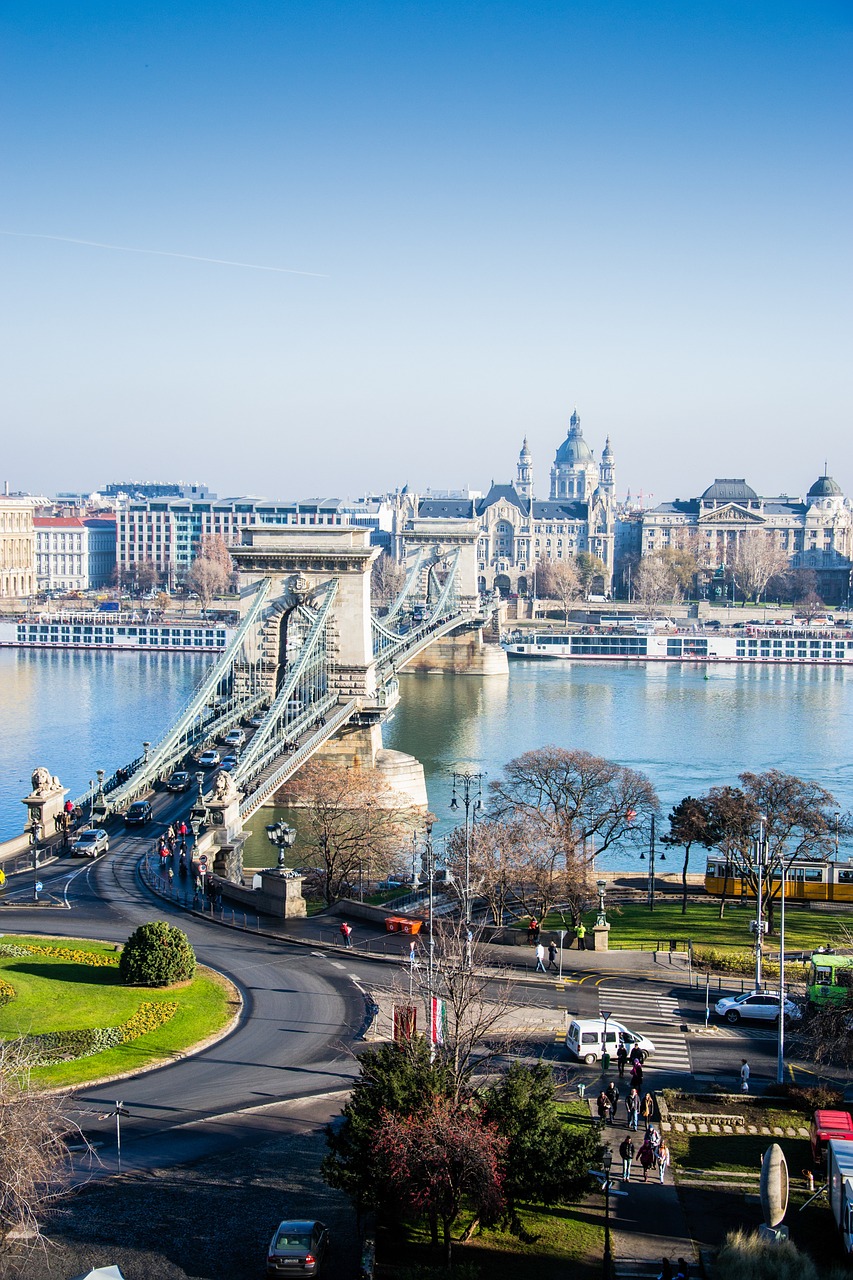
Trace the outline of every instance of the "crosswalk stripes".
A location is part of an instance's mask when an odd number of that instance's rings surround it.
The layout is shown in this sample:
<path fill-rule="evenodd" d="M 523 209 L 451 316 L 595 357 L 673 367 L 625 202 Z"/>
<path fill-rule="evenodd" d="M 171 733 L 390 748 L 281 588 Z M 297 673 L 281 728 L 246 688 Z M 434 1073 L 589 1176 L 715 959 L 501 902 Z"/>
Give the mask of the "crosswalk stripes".
<path fill-rule="evenodd" d="M 658 1070 L 693 1071 L 685 1035 L 680 1029 L 682 1019 L 677 999 L 667 994 L 616 986 L 598 987 L 600 1013 L 606 1011 L 631 1029 L 648 1035 L 655 1045 L 655 1050 L 649 1064 Z"/>
<path fill-rule="evenodd" d="M 742 1039 L 774 1041 L 778 1040 L 778 1030 L 773 1029 L 742 1025 L 734 1027 L 714 1024 L 717 1035 L 731 1039 Z"/>

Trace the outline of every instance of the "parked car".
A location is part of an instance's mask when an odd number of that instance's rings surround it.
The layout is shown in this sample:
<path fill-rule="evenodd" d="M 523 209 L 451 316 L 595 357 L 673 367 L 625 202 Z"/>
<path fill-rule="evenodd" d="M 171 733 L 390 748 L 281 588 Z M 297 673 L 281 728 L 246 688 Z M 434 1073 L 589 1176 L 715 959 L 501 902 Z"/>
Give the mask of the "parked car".
<path fill-rule="evenodd" d="M 214 749 L 209 749 L 201 753 L 198 758 L 198 763 L 201 768 L 205 769 L 214 767 L 220 764 L 220 755 L 218 751 Z"/>
<path fill-rule="evenodd" d="M 182 792 L 188 790 L 191 784 L 191 777 L 189 771 L 181 770 L 173 773 L 166 783 L 167 789 L 171 792 Z"/>
<path fill-rule="evenodd" d="M 779 1009 L 779 991 L 751 991 L 738 996 L 722 998 L 715 1005 L 716 1014 L 734 1026 L 742 1020 L 754 1020 L 774 1023 L 778 1021 Z M 800 1007 L 794 1001 L 785 998 L 785 1017 L 792 1021 L 799 1021 L 802 1015 Z"/>
<path fill-rule="evenodd" d="M 72 842 L 71 851 L 71 856 L 88 857 L 96 857 L 109 851 L 109 839 L 106 831 L 102 829 L 86 828 L 78 833 Z"/>
<path fill-rule="evenodd" d="M 232 747 L 241 747 L 245 744 L 246 735 L 242 729 L 236 728 L 227 733 L 223 740 L 226 745 Z"/>
<path fill-rule="evenodd" d="M 132 804 L 124 815 L 124 821 L 127 826 L 143 825 L 149 822 L 153 816 L 153 810 L 150 802 L 146 800 L 144 801 L 137 801 Z"/>
<path fill-rule="evenodd" d="M 287 1275 L 312 1276 L 319 1275 L 329 1244 L 329 1233 L 322 1221 L 286 1220 L 280 1223 L 269 1246 L 266 1273 L 268 1277 Z"/>

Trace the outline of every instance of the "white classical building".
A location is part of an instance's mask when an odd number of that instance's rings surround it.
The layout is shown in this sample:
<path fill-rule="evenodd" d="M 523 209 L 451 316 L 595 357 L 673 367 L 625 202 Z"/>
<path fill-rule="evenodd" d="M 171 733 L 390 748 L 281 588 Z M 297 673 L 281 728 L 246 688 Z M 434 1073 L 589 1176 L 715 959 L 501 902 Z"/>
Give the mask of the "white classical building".
<path fill-rule="evenodd" d="M 34 519 L 36 574 L 38 590 L 84 591 L 106 586 L 111 583 L 116 562 L 116 519 L 80 517 L 38 517 Z"/>
<path fill-rule="evenodd" d="M 559 446 L 550 472 L 550 495 L 546 501 L 535 498 L 533 461 L 526 437 L 520 450 L 514 483 L 492 484 L 485 497 L 459 497 L 429 494 L 421 498 L 412 497 L 413 513 L 422 519 L 477 519 L 481 527 L 478 549 L 479 589 L 523 596 L 536 594 L 536 566 L 541 562 L 568 559 L 586 551 L 599 557 L 605 566 L 603 589 L 610 592 L 613 571 L 615 526 L 615 460 L 608 438 L 599 464 L 583 436 L 576 408 L 571 416 L 566 438 Z"/>
<path fill-rule="evenodd" d="M 28 498 L 16 498 L 3 495 L 0 499 L 0 597 L 25 598 L 33 594 L 35 587 L 35 541 L 33 523 L 33 500 Z"/>
<path fill-rule="evenodd" d="M 760 497 L 744 479 L 717 479 L 697 498 L 667 502 L 634 518 L 640 522 L 639 550 L 643 556 L 670 547 L 690 547 L 700 566 L 707 571 L 725 570 L 736 558 L 739 541 L 747 531 L 761 530 L 785 553 L 791 570 L 814 570 L 818 592 L 827 603 L 843 603 L 848 598 L 853 560 L 853 504 L 834 479 L 824 474 L 813 483 L 804 499 L 796 496 Z"/>

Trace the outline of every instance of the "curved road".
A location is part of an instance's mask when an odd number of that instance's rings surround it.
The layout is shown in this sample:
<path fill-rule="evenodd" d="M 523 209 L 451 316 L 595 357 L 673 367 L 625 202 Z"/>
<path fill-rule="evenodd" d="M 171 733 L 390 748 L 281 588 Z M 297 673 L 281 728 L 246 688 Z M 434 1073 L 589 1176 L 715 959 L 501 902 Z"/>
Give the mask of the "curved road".
<path fill-rule="evenodd" d="M 23 905 L 31 892 L 32 876 L 10 877 L 5 898 L 21 905 L 0 912 L 3 932 L 70 935 L 124 942 L 135 927 L 156 917 L 175 921 L 187 933 L 201 963 L 225 973 L 240 989 L 245 1003 L 240 1022 L 226 1038 L 193 1056 L 128 1079 L 84 1089 L 77 1094 L 81 1109 L 80 1124 L 88 1136 L 103 1141 L 108 1152 L 114 1145 L 114 1123 L 97 1120 L 121 1098 L 130 1115 L 122 1121 L 123 1165 L 143 1166 L 195 1158 L 227 1143 L 279 1131 L 276 1103 L 348 1089 L 357 1068 L 349 1045 L 364 1020 L 364 997 L 354 977 L 338 959 L 298 946 L 206 923 L 185 913 L 151 894 L 138 880 L 135 869 L 143 841 L 111 823 L 111 852 L 99 861 L 86 864 L 64 857 L 38 871 L 44 887 L 41 899 L 67 900 L 70 910 Z M 145 829 L 145 844 L 171 819 L 180 802 L 158 806 L 158 822 Z"/>

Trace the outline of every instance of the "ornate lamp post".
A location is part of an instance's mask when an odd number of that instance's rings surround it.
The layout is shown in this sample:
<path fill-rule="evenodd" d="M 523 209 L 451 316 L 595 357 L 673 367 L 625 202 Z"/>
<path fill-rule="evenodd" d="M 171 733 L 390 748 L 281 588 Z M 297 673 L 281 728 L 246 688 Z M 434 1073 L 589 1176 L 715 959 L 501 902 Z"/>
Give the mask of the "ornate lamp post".
<path fill-rule="evenodd" d="M 278 874 L 286 875 L 285 859 L 287 850 L 293 847 L 297 834 L 295 829 L 282 822 L 275 822 L 266 826 L 267 837 L 271 844 L 278 848 Z"/>
<path fill-rule="evenodd" d="M 42 833 L 41 825 L 37 822 L 33 822 L 30 831 L 30 836 L 33 852 L 33 902 L 39 902 L 38 859 L 38 851 L 39 843 Z"/>
<path fill-rule="evenodd" d="M 466 770 L 452 771 L 453 789 L 450 807 L 454 811 L 458 810 L 460 795 L 465 809 L 465 862 L 463 912 L 466 930 L 470 931 L 471 916 L 470 885 L 470 863 L 473 817 L 482 806 L 482 780 L 485 775 L 481 772 L 473 772 Z"/>
<path fill-rule="evenodd" d="M 596 884 L 599 899 L 598 912 L 596 922 L 596 926 L 607 926 L 608 922 L 606 917 L 605 906 L 606 881 L 603 879 L 597 879 Z"/>
<path fill-rule="evenodd" d="M 649 876 L 647 894 L 648 910 L 654 912 L 655 896 L 655 868 L 656 846 L 656 821 L 655 814 L 651 813 L 649 860 Z M 665 851 L 662 849 L 660 856 L 661 862 L 666 860 Z M 645 860 L 645 854 L 641 849 L 640 860 Z"/>
<path fill-rule="evenodd" d="M 204 801 L 203 789 L 205 777 L 204 772 L 196 772 L 197 795 L 189 816 L 190 827 L 196 840 L 207 818 L 207 813 Z"/>
<path fill-rule="evenodd" d="M 98 785 L 96 794 L 93 801 L 91 818 L 93 823 L 98 823 L 102 824 L 106 818 L 108 810 L 103 790 L 103 783 L 105 772 L 103 769 L 97 769 L 96 773 Z"/>

